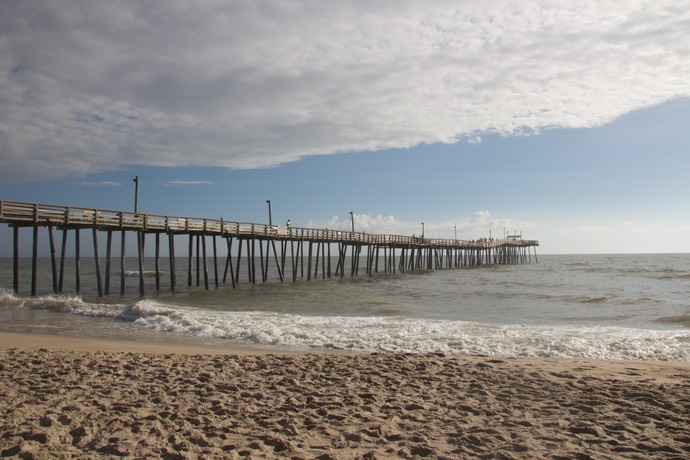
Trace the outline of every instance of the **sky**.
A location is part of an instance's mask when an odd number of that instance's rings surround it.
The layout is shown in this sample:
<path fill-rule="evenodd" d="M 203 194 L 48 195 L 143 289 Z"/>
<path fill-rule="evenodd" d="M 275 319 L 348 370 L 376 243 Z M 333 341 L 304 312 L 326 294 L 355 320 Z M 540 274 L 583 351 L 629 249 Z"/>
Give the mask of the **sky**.
<path fill-rule="evenodd" d="M 518 233 L 539 241 L 541 254 L 599 253 L 690 252 L 690 0 L 568 1 L 510 0 L 392 1 L 134 1 L 2 0 L 0 12 L 0 199 L 131 211 L 134 207 L 134 177 L 139 176 L 139 211 L 161 215 L 220 218 L 231 221 L 268 223 L 268 199 L 274 224 L 291 219 L 293 227 L 351 229 L 351 214 L 357 231 L 407 235 L 424 233 L 429 237 L 469 239 Z M 3 226 L 0 235 L 5 241 L 10 232 Z"/>

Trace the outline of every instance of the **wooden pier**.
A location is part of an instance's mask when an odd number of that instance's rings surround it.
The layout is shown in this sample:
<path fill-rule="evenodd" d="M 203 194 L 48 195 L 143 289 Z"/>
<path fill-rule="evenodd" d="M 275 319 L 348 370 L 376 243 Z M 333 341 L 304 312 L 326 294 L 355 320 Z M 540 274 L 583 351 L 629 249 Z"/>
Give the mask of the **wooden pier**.
<path fill-rule="evenodd" d="M 489 264 L 511 264 L 532 262 L 532 253 L 536 262 L 538 241 L 522 239 L 521 235 L 509 235 L 503 239 L 457 240 L 308 228 L 289 228 L 273 225 L 198 218 L 164 216 L 131 212 L 7 201 L 0 201 L 0 223 L 8 224 L 13 230 L 13 291 L 19 294 L 19 247 L 20 229 L 32 228 L 31 296 L 38 294 L 38 252 L 39 228 L 47 228 L 50 247 L 50 263 L 52 274 L 52 293 L 63 294 L 67 242 L 69 232 L 73 233 L 76 268 L 75 293 L 81 293 L 80 254 L 80 232 L 90 230 L 92 237 L 98 296 L 110 295 L 112 290 L 111 276 L 113 269 L 113 233 L 120 234 L 119 263 L 119 294 L 125 295 L 125 278 L 126 238 L 128 233 L 136 237 L 139 295 L 144 295 L 144 256 L 147 237 L 153 237 L 155 244 L 155 289 L 160 290 L 163 282 L 161 265 L 161 236 L 167 236 L 168 256 L 168 288 L 174 292 L 179 283 L 176 277 L 176 239 L 187 239 L 187 286 L 200 286 L 202 277 L 205 289 L 230 282 L 234 289 L 241 279 L 240 273 L 246 270 L 246 283 L 267 282 L 270 269 L 282 283 L 288 273 L 294 282 L 298 279 L 327 278 L 360 275 L 360 264 L 364 274 L 391 273 L 410 271 L 471 268 Z M 223 262 L 218 256 L 218 241 L 226 245 L 227 253 Z M 105 266 L 102 265 L 102 251 L 98 235 L 105 233 Z M 60 255 L 56 244 L 56 230 L 61 232 Z M 209 276 L 209 261 L 210 257 L 214 276 Z"/>

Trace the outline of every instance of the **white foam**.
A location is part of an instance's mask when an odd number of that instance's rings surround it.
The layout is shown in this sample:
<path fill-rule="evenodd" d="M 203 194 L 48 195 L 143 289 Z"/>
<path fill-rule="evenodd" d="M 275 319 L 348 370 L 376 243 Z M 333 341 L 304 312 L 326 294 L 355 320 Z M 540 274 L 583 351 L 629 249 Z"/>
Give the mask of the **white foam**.
<path fill-rule="evenodd" d="M 478 355 L 540 357 L 566 357 L 690 361 L 690 330 L 684 329 L 657 330 L 614 327 L 503 325 L 461 321 L 414 319 L 399 317 L 344 317 L 307 316 L 261 312 L 223 312 L 169 305 L 146 298 L 129 305 L 84 302 L 80 297 L 50 296 L 22 299 L 6 291 L 0 291 L 2 306 L 41 309 L 93 317 L 108 317 L 129 322 L 154 330 L 236 341 L 252 344 L 305 348 L 323 348 L 373 352 L 402 353 L 441 353 L 451 355 Z"/>
<path fill-rule="evenodd" d="M 12 291 L 0 288 L 0 306 L 16 306 L 21 304 L 21 299 L 18 298 Z"/>
<path fill-rule="evenodd" d="M 254 344 L 312 348 L 327 348 L 373 352 L 408 353 L 442 353 L 452 355 L 489 355 L 539 357 L 572 357 L 614 359 L 690 360 L 690 331 L 660 331 L 613 327 L 566 327 L 503 325 L 495 325 L 458 321 L 439 321 L 384 317 L 311 317 L 254 312 L 248 313 L 213 313 L 197 311 L 182 311 L 172 312 L 164 310 L 157 314 L 148 313 L 135 321 L 139 324 L 161 331 L 167 331 L 240 341 Z"/>

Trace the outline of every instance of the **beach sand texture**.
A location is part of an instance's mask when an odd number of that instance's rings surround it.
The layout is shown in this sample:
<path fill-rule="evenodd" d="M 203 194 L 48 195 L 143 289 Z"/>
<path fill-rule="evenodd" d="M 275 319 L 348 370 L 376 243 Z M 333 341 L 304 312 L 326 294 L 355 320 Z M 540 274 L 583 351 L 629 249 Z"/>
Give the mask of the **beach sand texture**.
<path fill-rule="evenodd" d="M 167 352 L 163 344 L 157 352 L 144 353 L 15 347 L 0 347 L 0 455 L 23 458 L 83 458 L 106 457 L 190 459 L 197 458 L 673 458 L 690 458 L 690 363 L 618 362 L 587 360 L 517 359 L 423 355 L 263 354 L 220 354 L 211 349 L 195 354 Z"/>

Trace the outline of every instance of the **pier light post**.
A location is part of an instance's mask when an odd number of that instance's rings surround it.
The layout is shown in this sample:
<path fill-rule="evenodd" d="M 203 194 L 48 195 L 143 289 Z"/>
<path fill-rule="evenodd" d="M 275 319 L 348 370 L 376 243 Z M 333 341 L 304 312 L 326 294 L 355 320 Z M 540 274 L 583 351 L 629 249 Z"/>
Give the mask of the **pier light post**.
<path fill-rule="evenodd" d="M 506 231 L 505 227 L 503 228 L 504 232 L 504 239 L 506 239 Z"/>
<path fill-rule="evenodd" d="M 457 239 L 457 226 L 455 222 L 454 224 L 454 230 L 455 234 L 454 235 L 456 241 Z"/>
<path fill-rule="evenodd" d="M 422 228 L 422 232 L 421 237 L 424 238 L 424 223 L 422 222 L 421 224 Z"/>
<path fill-rule="evenodd" d="M 138 213 L 138 202 L 139 182 L 139 177 L 137 176 L 132 180 L 135 184 L 135 196 L 134 209 L 134 213 Z"/>
<path fill-rule="evenodd" d="M 353 233 L 355 232 L 354 221 L 354 216 L 352 211 L 351 211 L 349 213 L 351 216 L 352 234 Z"/>
<path fill-rule="evenodd" d="M 266 201 L 268 205 L 269 224 L 269 226 L 272 226 L 272 219 L 271 204 L 271 200 L 266 200 Z"/>

